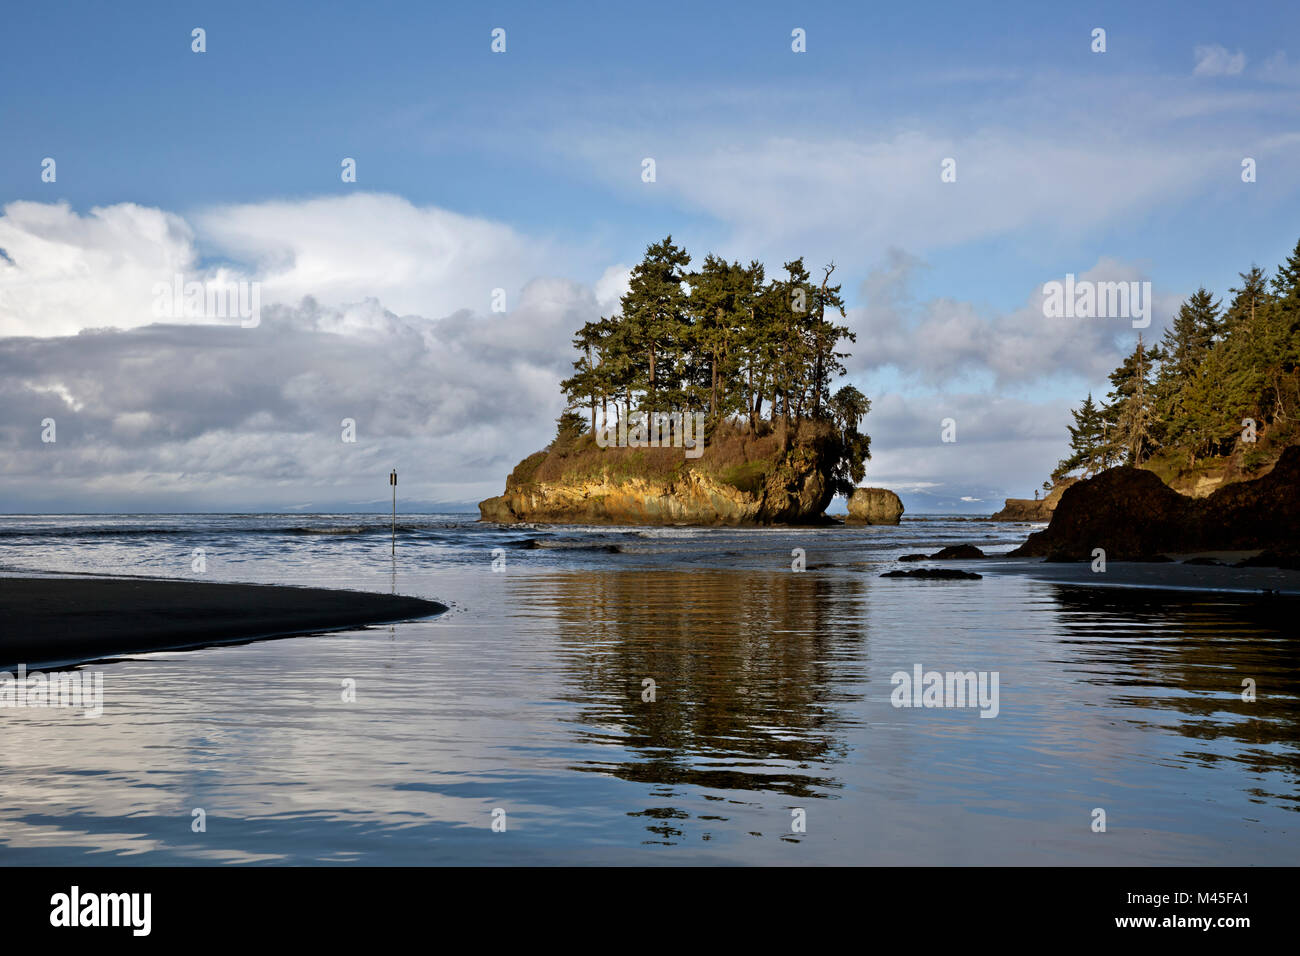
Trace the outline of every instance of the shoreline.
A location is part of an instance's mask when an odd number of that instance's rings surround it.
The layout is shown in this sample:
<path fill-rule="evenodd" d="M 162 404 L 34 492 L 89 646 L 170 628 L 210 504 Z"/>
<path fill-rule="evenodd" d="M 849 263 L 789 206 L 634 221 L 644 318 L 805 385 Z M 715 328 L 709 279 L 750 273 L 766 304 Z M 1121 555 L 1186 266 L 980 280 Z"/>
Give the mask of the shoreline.
<path fill-rule="evenodd" d="M 1092 572 L 1091 562 L 1049 562 L 1044 559 L 1009 558 L 1003 555 L 993 554 L 984 559 L 939 562 L 994 574 L 1026 576 L 1049 583 L 1078 586 L 1261 596 L 1300 597 L 1300 571 L 1265 567 L 1234 568 L 1229 566 L 1191 565 L 1178 562 L 1108 562 L 1105 572 Z"/>
<path fill-rule="evenodd" d="M 8 623 L 0 638 L 0 670 L 18 666 L 73 666 L 130 654 L 282 638 L 432 616 L 448 611 L 447 605 L 415 597 L 309 587 L 192 581 L 172 579 L 94 576 L 32 576 L 0 575 L 0 611 Z"/>

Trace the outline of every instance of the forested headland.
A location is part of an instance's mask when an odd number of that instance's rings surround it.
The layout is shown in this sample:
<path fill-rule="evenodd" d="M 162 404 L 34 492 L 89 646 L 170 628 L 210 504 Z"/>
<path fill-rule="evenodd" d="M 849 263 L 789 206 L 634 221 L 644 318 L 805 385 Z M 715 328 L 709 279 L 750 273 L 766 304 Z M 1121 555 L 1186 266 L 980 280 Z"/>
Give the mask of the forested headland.
<path fill-rule="evenodd" d="M 1224 481 L 1248 477 L 1271 465 L 1286 447 L 1300 442 L 1300 243 L 1271 276 L 1255 264 L 1239 275 L 1239 282 L 1221 299 L 1203 287 L 1188 298 L 1158 342 L 1146 343 L 1140 336 L 1133 350 L 1109 376 L 1111 388 L 1102 400 L 1090 394 L 1072 414 L 1068 456 L 1057 465 L 1052 477 L 1057 482 L 1074 473 L 1087 477 L 1120 464 L 1144 467 L 1175 485 L 1195 476 L 1217 471 Z"/>

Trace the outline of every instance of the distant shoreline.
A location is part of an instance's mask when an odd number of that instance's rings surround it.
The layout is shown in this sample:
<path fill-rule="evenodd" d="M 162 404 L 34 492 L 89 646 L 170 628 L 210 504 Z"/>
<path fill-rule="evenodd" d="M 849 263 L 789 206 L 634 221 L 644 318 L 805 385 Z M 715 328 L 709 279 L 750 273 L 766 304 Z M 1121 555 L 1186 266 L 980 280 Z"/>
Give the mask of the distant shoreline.
<path fill-rule="evenodd" d="M 216 583 L 150 578 L 72 576 L 29 577 L 0 575 L 0 612 L 7 624 L 0 638 L 0 670 L 24 663 L 29 667 L 85 663 L 118 655 L 268 639 L 432 616 L 447 611 L 445 604 L 413 597 L 295 586 Z"/>

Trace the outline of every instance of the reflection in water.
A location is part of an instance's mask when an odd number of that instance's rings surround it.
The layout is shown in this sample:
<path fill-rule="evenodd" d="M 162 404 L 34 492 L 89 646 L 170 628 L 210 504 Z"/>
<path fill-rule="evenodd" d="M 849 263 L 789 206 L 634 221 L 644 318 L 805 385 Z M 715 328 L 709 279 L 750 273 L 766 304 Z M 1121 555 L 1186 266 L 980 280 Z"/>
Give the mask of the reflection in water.
<path fill-rule="evenodd" d="M 1113 695 L 1116 703 L 1128 706 L 1128 720 L 1136 725 L 1169 729 L 1198 743 L 1179 756 L 1204 765 L 1233 760 L 1255 775 L 1277 774 L 1291 786 L 1284 793 L 1252 788 L 1256 797 L 1300 810 L 1300 649 L 1295 622 L 1296 603 L 1268 597 L 1213 597 L 1167 592 L 1057 586 L 1056 596 L 1061 608 L 1061 642 L 1072 647 L 1072 670 L 1084 672 L 1083 681 L 1121 689 Z"/>
<path fill-rule="evenodd" d="M 56 709 L 0 712 L 0 864 L 259 862 L 427 865 L 433 863 L 903 864 L 1294 864 L 1300 772 L 1300 685 L 1293 603 L 1071 587 L 993 573 L 978 581 L 900 581 L 877 576 L 900 554 L 970 540 L 1009 547 L 1024 529 L 935 520 L 861 529 L 497 529 L 457 517 L 413 519 L 393 558 L 387 520 L 293 515 L 0 519 L 0 566 L 177 575 L 203 545 L 211 579 L 361 588 L 441 599 L 454 609 L 436 619 L 271 642 L 134 656 L 104 665 L 105 714 L 94 721 Z M 890 674 L 919 664 L 928 670 L 998 672 L 1001 707 L 995 720 L 963 708 L 892 708 Z M 809 571 L 787 570 L 794 546 L 808 549 Z M 1106 807 L 1110 832 L 1093 833 L 1091 810 Z M 506 808 L 509 830 L 491 831 L 491 812 Z M 191 831 L 192 809 L 207 811 L 207 832 Z M 792 833 L 792 807 L 806 810 L 807 830 Z M 356 702 L 341 700 L 341 680 L 356 680 Z M 1242 701 L 1242 679 L 1255 680 L 1257 700 Z M 492 549 L 505 549 L 505 574 L 493 571 Z M 655 680 L 655 701 L 642 701 L 644 679 Z"/>
<path fill-rule="evenodd" d="M 545 590 L 520 598 L 549 604 L 560 612 L 558 631 L 573 689 L 567 698 L 576 704 L 587 738 L 618 741 L 619 758 L 574 768 L 610 772 L 628 780 L 665 785 L 685 784 L 721 789 L 770 790 L 802 798 L 837 783 L 812 768 L 844 757 L 843 741 L 835 733 L 845 719 L 837 704 L 860 698 L 847 684 L 862 677 L 859 668 L 832 667 L 835 661 L 860 660 L 864 645 L 860 620 L 863 585 L 858 579 L 819 577 L 808 573 L 659 572 L 652 577 L 617 573 L 571 575 L 545 582 Z"/>

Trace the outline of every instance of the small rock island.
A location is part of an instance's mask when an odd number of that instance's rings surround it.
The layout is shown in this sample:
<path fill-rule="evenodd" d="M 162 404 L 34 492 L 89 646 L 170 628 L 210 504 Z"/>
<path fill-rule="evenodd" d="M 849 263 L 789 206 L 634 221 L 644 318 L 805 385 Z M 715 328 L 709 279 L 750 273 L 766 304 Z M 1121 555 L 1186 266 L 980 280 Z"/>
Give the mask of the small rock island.
<path fill-rule="evenodd" d="M 856 489 L 870 457 L 870 437 L 858 429 L 871 401 L 852 385 L 831 391 L 833 379 L 846 373 L 839 344 L 855 335 L 834 320 L 845 315 L 839 285 L 830 285 L 833 263 L 816 282 L 799 258 L 784 264 L 784 277 L 767 279 L 763 263 L 740 264 L 709 255 L 692 271 L 689 256 L 669 238 L 649 246 L 643 260 L 634 268 L 618 314 L 585 324 L 575 334 L 575 373 L 561 384 L 568 402 L 550 446 L 522 460 L 509 475 L 504 493 L 480 502 L 481 520 L 493 522 L 725 525 L 830 523 L 824 512 L 835 495 L 850 496 L 850 519 L 874 523 L 896 523 L 903 510 L 898 497 L 882 489 Z"/>
<path fill-rule="evenodd" d="M 887 489 L 879 488 L 856 488 L 848 499 L 848 517 L 846 521 L 851 524 L 894 525 L 899 524 L 904 508 L 901 500 L 897 494 Z"/>

